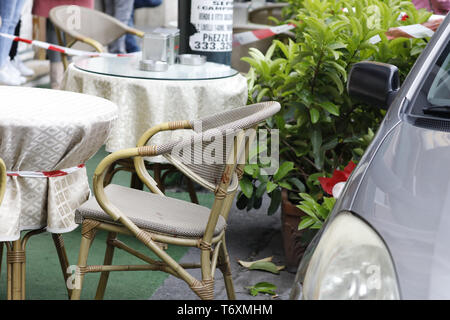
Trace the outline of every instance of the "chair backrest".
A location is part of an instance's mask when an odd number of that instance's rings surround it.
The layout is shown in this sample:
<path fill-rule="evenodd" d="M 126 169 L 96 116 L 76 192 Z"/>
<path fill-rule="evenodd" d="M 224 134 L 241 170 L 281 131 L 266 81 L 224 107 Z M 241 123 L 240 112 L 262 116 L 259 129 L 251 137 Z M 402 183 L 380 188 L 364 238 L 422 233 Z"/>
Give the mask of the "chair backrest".
<path fill-rule="evenodd" d="M 0 157 L 0 205 L 3 199 L 6 189 L 6 167 L 4 162 Z"/>
<path fill-rule="evenodd" d="M 67 44 L 87 37 L 95 40 L 104 46 L 106 46 L 126 33 L 130 28 L 118 20 L 102 12 L 84 7 L 72 5 L 60 5 L 50 10 L 49 17 L 52 23 L 61 31 L 65 33 Z M 71 47 L 81 50 L 93 50 L 93 47 L 81 42 L 77 42 Z"/>
<path fill-rule="evenodd" d="M 245 162 L 245 146 L 250 145 L 255 137 L 256 130 L 248 130 L 255 128 L 260 123 L 275 114 L 280 110 L 280 104 L 276 102 L 264 102 L 234 109 L 213 115 L 197 120 L 191 121 L 191 125 L 194 130 L 190 137 L 182 142 L 178 141 L 173 141 L 167 144 L 158 146 L 158 154 L 164 155 L 169 161 L 181 171 L 196 182 L 208 189 L 215 192 L 222 181 L 226 166 L 236 159 L 241 162 Z M 238 150 L 232 149 L 237 146 L 234 144 L 237 134 L 245 134 L 246 141 Z M 230 186 L 231 189 L 237 188 L 238 181 L 234 172 Z"/>

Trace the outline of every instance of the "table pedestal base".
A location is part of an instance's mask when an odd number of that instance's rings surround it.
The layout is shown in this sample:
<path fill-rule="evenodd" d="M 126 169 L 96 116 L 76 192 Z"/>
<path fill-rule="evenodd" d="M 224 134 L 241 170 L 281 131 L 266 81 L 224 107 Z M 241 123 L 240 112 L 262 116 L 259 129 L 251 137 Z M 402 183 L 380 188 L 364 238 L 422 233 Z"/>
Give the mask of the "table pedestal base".
<path fill-rule="evenodd" d="M 11 242 L 6 242 L 7 254 L 7 300 L 25 300 L 26 256 L 26 245 L 30 237 L 44 232 L 45 228 L 41 229 L 28 232 L 22 239 Z M 59 234 L 52 234 L 53 239 L 58 255 L 63 273 L 64 278 L 67 282 L 68 273 L 67 275 L 67 269 L 69 265 L 62 236 Z M 3 243 L 0 243 L 0 269 L 1 267 L 1 259 L 3 251 Z M 68 288 L 68 294 L 70 298 L 71 291 Z"/>

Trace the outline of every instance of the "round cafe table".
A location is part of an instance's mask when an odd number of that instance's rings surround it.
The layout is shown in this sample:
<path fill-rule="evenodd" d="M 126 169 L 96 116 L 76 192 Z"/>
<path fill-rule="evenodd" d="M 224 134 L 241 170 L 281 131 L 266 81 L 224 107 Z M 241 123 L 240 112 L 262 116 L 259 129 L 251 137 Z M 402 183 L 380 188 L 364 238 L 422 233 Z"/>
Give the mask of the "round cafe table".
<path fill-rule="evenodd" d="M 138 140 L 145 131 L 154 126 L 164 122 L 182 120 L 193 120 L 230 109 L 246 105 L 248 97 L 247 82 L 245 77 L 229 66 L 208 62 L 199 66 L 192 66 L 176 64 L 169 66 L 169 70 L 162 72 L 140 71 L 139 66 L 140 55 L 132 57 L 106 58 L 100 57 L 83 59 L 71 64 L 66 71 L 62 86 L 63 90 L 83 93 L 101 97 L 114 102 L 119 107 L 118 120 L 114 125 L 106 144 L 106 151 L 111 152 L 136 146 Z M 164 157 L 152 157 L 151 161 L 156 181 L 162 190 L 164 189 L 161 171 L 169 167 Z M 162 132 L 151 139 L 150 144 L 159 144 L 170 138 L 171 133 Z M 138 188 L 143 186 L 134 174 L 132 186 Z M 188 189 L 194 202 L 195 196 L 188 180 Z M 182 130 L 178 130 L 176 134 L 182 134 Z M 132 170 L 133 166 L 129 165 L 128 171 Z"/>
<path fill-rule="evenodd" d="M 104 98 L 116 103 L 119 109 L 118 118 L 106 143 L 106 151 L 112 152 L 131 147 L 135 147 L 138 140 L 145 131 L 154 126 L 163 122 L 181 120 L 193 120 L 219 112 L 246 105 L 248 97 L 246 78 L 230 67 L 225 65 L 208 62 L 199 66 L 192 66 L 176 64 L 169 66 L 168 70 L 164 72 L 139 71 L 139 54 L 134 57 L 104 58 L 100 57 L 83 59 L 71 64 L 66 72 L 61 86 L 63 90 L 88 94 Z M 152 139 L 152 143 L 161 144 L 168 137 L 163 134 L 159 134 Z M 167 162 L 163 157 L 152 158 L 152 162 Z"/>
<path fill-rule="evenodd" d="M 30 236 L 45 231 L 51 232 L 56 246 L 65 278 L 68 262 L 60 234 L 74 230 L 77 226 L 74 220 L 74 211 L 91 195 L 84 163 L 98 151 L 108 136 L 113 122 L 117 117 L 117 108 L 112 102 L 95 97 L 62 91 L 32 88 L 0 86 L 0 156 L 5 162 L 8 173 L 5 196 L 0 206 L 0 251 L 5 243 L 7 248 L 8 284 L 8 299 L 25 299 L 25 246 Z M 30 231 L 21 240 L 21 231 Z"/>

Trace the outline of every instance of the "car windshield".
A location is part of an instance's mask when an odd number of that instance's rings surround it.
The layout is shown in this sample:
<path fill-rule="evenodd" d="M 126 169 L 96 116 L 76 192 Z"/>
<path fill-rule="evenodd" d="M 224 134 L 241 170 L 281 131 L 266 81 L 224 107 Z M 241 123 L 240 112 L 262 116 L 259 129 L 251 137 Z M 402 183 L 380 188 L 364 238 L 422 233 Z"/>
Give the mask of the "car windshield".
<path fill-rule="evenodd" d="M 430 105 L 435 106 L 450 106 L 450 47 L 448 44 L 447 47 L 441 55 L 434 66 L 429 77 L 427 82 L 431 82 L 429 81 L 432 80 L 427 95 L 427 100 Z"/>

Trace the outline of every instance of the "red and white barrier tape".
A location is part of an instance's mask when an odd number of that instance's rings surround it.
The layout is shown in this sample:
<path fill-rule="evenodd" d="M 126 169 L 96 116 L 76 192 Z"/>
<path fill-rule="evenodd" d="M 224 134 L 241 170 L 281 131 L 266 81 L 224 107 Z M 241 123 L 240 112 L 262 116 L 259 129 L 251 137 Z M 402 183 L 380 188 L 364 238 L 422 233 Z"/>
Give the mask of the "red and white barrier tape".
<path fill-rule="evenodd" d="M 275 35 L 283 33 L 291 30 L 295 28 L 296 26 L 292 24 L 287 24 L 264 29 L 262 29 L 234 34 L 233 37 L 233 47 L 249 44 L 253 42 L 271 37 Z"/>
<path fill-rule="evenodd" d="M 444 18 L 444 16 L 433 15 L 428 22 L 421 24 L 417 24 L 406 26 L 402 26 L 389 29 L 386 33 L 387 39 L 392 39 L 401 37 L 414 38 L 418 38 L 431 37 Z M 36 40 L 31 40 L 4 33 L 0 33 L 0 36 L 19 42 L 23 42 L 43 49 L 55 51 L 74 56 L 97 57 L 128 57 L 133 55 L 131 54 L 119 54 L 92 52 L 73 49 Z M 261 40 L 292 30 L 296 27 L 294 24 L 287 24 L 263 29 L 238 33 L 233 35 L 233 47 L 249 44 Z M 373 44 L 374 44 L 382 40 L 379 35 L 373 37 L 368 41 Z M 408 16 L 404 14 L 399 16 L 399 20 L 407 20 Z"/>
<path fill-rule="evenodd" d="M 7 176 L 14 177 L 39 178 L 48 178 L 64 176 L 68 175 L 80 169 L 85 167 L 85 165 L 83 164 L 78 165 L 78 166 L 66 169 L 51 171 L 7 171 Z"/>
<path fill-rule="evenodd" d="M 428 22 L 421 24 L 417 24 L 392 28 L 389 29 L 386 33 L 387 39 L 392 39 L 401 37 L 414 38 L 420 38 L 431 37 L 434 33 L 434 32 L 440 24 L 445 16 L 433 15 Z M 279 26 L 234 34 L 233 39 L 233 47 L 244 45 L 274 36 L 291 30 L 295 28 L 295 25 L 291 24 L 288 24 Z M 381 41 L 381 37 L 377 35 L 368 40 L 370 43 L 374 44 Z M 398 19 L 404 21 L 408 19 L 408 15 L 401 15 Z"/>
<path fill-rule="evenodd" d="M 119 54 L 105 53 L 93 52 L 78 50 L 57 45 L 51 44 L 46 42 L 35 40 L 31 40 L 4 33 L 0 33 L 0 36 L 10 39 L 17 42 L 21 42 L 29 44 L 33 46 L 48 50 L 59 52 L 69 55 L 74 56 L 97 57 L 128 57 L 132 55 L 128 54 Z"/>

